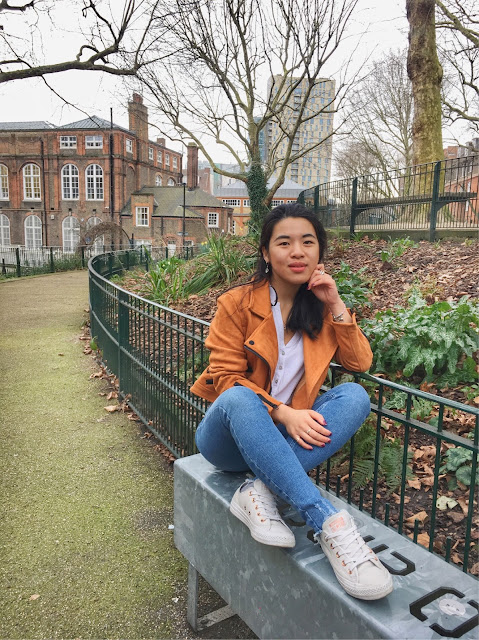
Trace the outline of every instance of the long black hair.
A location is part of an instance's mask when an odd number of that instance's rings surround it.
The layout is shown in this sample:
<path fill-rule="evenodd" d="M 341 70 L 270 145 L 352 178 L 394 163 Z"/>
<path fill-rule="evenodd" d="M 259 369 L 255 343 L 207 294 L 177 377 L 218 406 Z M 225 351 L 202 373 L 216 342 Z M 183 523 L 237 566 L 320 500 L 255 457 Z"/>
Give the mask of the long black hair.
<path fill-rule="evenodd" d="M 263 256 L 263 249 L 269 250 L 269 245 L 274 228 L 279 221 L 288 218 L 304 218 L 312 224 L 319 244 L 319 261 L 323 261 L 327 247 L 327 236 L 322 223 L 318 220 L 313 211 L 298 203 L 283 204 L 276 207 L 266 216 L 262 228 L 258 253 L 258 260 L 253 278 L 253 282 L 256 286 L 266 280 L 271 281 L 272 273 L 271 267 L 266 271 L 267 264 Z M 292 307 L 285 326 L 292 331 L 303 331 L 312 339 L 316 338 L 321 330 L 323 323 L 324 303 L 317 298 L 307 287 L 307 283 L 303 283 L 296 294 Z"/>

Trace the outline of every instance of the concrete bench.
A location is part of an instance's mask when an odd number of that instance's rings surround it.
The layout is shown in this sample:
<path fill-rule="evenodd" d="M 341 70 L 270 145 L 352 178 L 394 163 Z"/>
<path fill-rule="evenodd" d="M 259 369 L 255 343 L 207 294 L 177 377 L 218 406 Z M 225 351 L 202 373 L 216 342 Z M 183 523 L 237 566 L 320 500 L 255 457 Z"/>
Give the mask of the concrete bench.
<path fill-rule="evenodd" d="M 361 601 L 347 595 L 338 584 L 331 567 L 320 547 L 307 538 L 311 531 L 300 519 L 300 515 L 289 507 L 282 514 L 295 532 L 297 543 L 295 549 L 284 549 L 261 545 L 252 539 L 248 529 L 229 512 L 229 504 L 235 490 L 245 478 L 244 474 L 231 474 L 218 471 L 199 454 L 176 461 L 174 467 L 175 544 L 189 563 L 188 621 L 196 631 L 200 625 L 197 619 L 198 572 L 225 601 L 228 607 L 202 621 L 203 626 L 237 613 L 258 637 L 299 639 L 310 638 L 380 638 L 413 639 L 449 637 L 458 638 L 477 638 L 479 630 L 478 582 L 461 571 L 334 496 L 326 494 L 337 508 L 346 508 L 355 518 L 361 533 L 393 575 L 395 590 L 390 596 L 375 602 Z"/>

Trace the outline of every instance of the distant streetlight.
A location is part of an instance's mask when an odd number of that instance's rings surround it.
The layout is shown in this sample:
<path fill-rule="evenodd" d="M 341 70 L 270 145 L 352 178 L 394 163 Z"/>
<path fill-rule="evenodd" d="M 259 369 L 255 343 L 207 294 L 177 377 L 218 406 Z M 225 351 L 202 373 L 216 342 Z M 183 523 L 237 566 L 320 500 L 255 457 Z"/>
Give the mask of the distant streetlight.
<path fill-rule="evenodd" d="M 187 178 L 184 174 L 182 177 L 183 191 L 183 206 L 182 229 L 182 246 L 184 249 L 185 243 L 185 232 L 186 210 L 186 192 Z"/>

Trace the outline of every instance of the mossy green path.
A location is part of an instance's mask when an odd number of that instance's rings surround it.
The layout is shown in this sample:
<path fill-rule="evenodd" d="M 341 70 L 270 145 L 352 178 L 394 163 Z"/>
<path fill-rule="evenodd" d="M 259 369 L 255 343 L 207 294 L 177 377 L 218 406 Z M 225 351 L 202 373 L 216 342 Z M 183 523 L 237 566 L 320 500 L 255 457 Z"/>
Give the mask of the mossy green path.
<path fill-rule="evenodd" d="M 93 360 L 83 355 L 83 344 L 79 339 L 87 305 L 88 285 L 87 272 L 70 272 L 0 283 L 0 349 L 1 453 L 0 460 L 2 517 L 0 523 L 0 571 L 1 577 L 0 638 L 158 638 L 177 637 L 174 626 L 178 616 L 177 591 L 186 579 L 186 564 L 173 545 L 173 532 L 167 528 L 173 521 L 171 472 L 148 442 L 142 438 L 138 426 L 123 414 L 105 412 L 104 381 L 89 378 L 95 368 Z"/>

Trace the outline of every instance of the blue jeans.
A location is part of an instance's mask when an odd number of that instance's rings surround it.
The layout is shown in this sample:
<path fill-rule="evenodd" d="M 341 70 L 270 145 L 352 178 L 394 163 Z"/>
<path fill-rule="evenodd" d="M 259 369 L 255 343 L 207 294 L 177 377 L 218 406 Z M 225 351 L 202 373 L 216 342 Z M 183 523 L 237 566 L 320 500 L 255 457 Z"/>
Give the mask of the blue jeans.
<path fill-rule="evenodd" d="M 329 501 L 322 497 L 317 487 L 306 473 L 326 460 L 342 447 L 357 431 L 370 412 L 370 402 L 366 391 L 357 383 L 345 383 L 333 388 L 317 398 L 312 408 L 323 415 L 331 432 L 331 442 L 322 447 L 314 446 L 312 450 L 306 450 L 288 435 L 285 426 L 274 423 L 261 399 L 249 388 L 236 386 L 223 392 L 208 409 L 196 432 L 196 443 L 199 450 L 209 462 L 223 471 L 238 472 L 250 470 L 269 487 L 272 492 L 297 509 L 307 523 L 317 533 L 321 531 L 324 520 L 337 511 Z"/>

